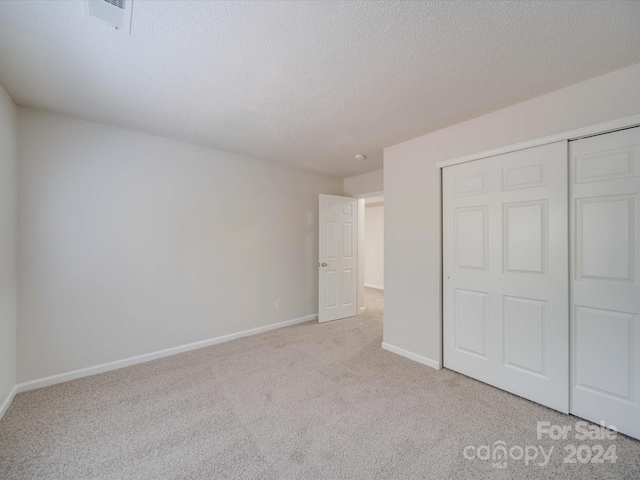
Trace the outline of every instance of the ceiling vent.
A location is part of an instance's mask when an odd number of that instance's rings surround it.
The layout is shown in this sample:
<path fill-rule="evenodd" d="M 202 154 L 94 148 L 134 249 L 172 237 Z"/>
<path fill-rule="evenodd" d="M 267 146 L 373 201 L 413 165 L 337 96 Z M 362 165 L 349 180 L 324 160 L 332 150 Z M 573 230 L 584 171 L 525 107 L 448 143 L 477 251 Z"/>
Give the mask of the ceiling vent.
<path fill-rule="evenodd" d="M 130 34 L 132 6 L 133 0 L 84 0 L 84 4 L 85 14 L 102 21 L 106 23 L 117 30 Z"/>

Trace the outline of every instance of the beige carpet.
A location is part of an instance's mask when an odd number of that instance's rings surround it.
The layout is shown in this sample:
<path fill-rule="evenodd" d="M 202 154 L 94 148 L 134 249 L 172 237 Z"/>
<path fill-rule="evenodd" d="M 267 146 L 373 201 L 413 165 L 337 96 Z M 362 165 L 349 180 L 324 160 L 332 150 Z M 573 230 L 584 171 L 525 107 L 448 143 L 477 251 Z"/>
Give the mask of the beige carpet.
<path fill-rule="evenodd" d="M 573 426 L 579 419 L 561 414 L 447 370 L 435 370 L 382 350 L 382 293 L 368 289 L 366 315 L 325 324 L 311 322 L 143 364 L 18 395 L 0 423 L 0 479 L 250 479 L 259 478 L 308 479 L 447 478 L 640 478 L 640 442 L 619 435 L 615 441 L 536 440 L 536 421 Z M 555 447 L 548 465 L 542 466 L 522 460 L 507 459 L 506 468 L 496 468 L 493 461 L 465 459 L 465 447 L 493 446 L 496 441 L 504 441 L 507 447 Z M 617 462 L 563 464 L 567 444 L 616 446 Z"/>

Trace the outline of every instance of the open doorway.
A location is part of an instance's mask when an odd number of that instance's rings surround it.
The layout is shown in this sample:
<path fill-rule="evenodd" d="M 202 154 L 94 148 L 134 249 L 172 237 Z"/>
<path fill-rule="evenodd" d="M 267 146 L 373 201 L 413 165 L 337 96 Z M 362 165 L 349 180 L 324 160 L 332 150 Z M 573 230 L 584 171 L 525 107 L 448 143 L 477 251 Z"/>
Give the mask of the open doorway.
<path fill-rule="evenodd" d="M 381 191 L 356 197 L 347 197 L 323 194 L 319 195 L 319 201 L 318 320 L 324 322 L 352 317 L 364 313 L 369 308 L 376 308 L 381 317 L 382 313 L 384 282 L 384 198 Z"/>
<path fill-rule="evenodd" d="M 381 195 L 380 197 L 371 197 L 365 199 L 365 246 L 364 250 L 365 262 L 364 269 L 365 267 L 365 288 L 369 288 L 384 291 L 384 199 Z"/>
<path fill-rule="evenodd" d="M 384 196 L 381 191 L 359 196 L 359 213 L 361 217 L 359 244 L 359 283 L 361 299 L 359 313 L 369 310 L 383 310 L 384 278 Z"/>

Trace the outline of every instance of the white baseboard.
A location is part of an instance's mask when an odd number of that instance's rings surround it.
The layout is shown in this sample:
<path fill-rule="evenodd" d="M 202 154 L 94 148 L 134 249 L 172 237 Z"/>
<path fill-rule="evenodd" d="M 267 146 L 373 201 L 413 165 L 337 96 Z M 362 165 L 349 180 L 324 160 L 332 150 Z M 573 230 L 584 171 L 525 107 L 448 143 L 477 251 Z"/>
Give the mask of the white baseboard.
<path fill-rule="evenodd" d="M 17 386 L 14 386 L 9 393 L 0 406 L 0 419 L 3 417 L 16 394 L 17 392 Z"/>
<path fill-rule="evenodd" d="M 313 314 L 302 317 L 265 326 L 239 332 L 162 350 L 99 365 L 50 376 L 18 384 L 14 389 L 14 394 L 48 386 L 76 379 L 122 368 L 173 355 L 214 345 L 241 338 L 258 334 L 277 329 L 312 320 L 317 319 L 317 314 Z"/>
<path fill-rule="evenodd" d="M 364 286 L 370 288 L 381 290 L 384 290 L 384 287 L 382 286 L 370 284 L 366 284 L 365 282 Z"/>
<path fill-rule="evenodd" d="M 397 347 L 385 342 L 382 343 L 382 348 L 386 350 L 404 357 L 417 362 L 438 370 L 441 369 L 440 362 L 428 358 L 411 352 L 407 350 Z"/>

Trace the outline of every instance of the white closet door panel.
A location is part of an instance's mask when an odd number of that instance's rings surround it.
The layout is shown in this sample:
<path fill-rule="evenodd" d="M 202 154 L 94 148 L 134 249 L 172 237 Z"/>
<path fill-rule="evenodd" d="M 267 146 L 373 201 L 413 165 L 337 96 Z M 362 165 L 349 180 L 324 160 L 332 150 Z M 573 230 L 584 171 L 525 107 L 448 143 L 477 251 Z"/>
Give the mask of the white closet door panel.
<path fill-rule="evenodd" d="M 444 366 L 564 412 L 568 412 L 568 307 L 567 146 L 565 141 L 449 167 L 443 169 L 444 287 Z"/>
<path fill-rule="evenodd" d="M 571 280 L 572 298 L 571 321 L 572 363 L 570 412 L 598 423 L 602 421 L 615 426 L 624 433 L 640 439 L 640 280 L 638 276 L 640 268 L 640 207 L 638 200 L 640 193 L 640 127 L 570 142 L 572 224 L 571 229 Z"/>

